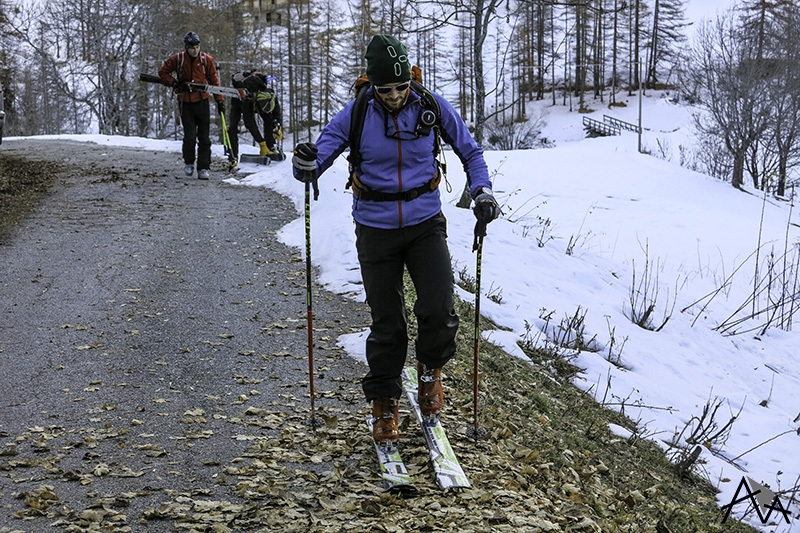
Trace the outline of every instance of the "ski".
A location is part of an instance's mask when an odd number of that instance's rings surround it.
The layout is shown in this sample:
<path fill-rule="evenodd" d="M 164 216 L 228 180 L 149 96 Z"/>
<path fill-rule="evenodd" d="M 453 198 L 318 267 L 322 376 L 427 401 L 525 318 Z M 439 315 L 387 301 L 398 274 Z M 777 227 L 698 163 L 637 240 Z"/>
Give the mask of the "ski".
<path fill-rule="evenodd" d="M 205 92 L 211 94 L 218 94 L 233 98 L 242 99 L 247 96 L 247 91 L 244 89 L 240 89 L 232 87 L 224 87 L 190 82 L 186 84 L 189 87 L 190 91 L 199 92 Z M 165 85 L 164 81 L 158 76 L 148 74 L 144 73 L 140 73 L 138 77 L 140 81 Z"/>
<path fill-rule="evenodd" d="M 254 154 L 240 154 L 240 162 L 245 163 L 254 163 L 258 164 L 267 165 L 274 161 L 282 161 L 286 159 L 286 155 L 282 152 L 279 152 L 265 156 L 261 156 Z"/>
<path fill-rule="evenodd" d="M 235 88 L 196 83 L 187 83 L 192 92 L 205 92 L 211 94 L 218 94 L 232 98 L 243 99 L 247 96 L 247 91 L 244 89 Z"/>
<path fill-rule="evenodd" d="M 429 450 L 431 460 L 436 476 L 437 482 L 442 489 L 459 488 L 471 488 L 470 483 L 462 469 L 439 420 L 433 425 L 427 425 L 423 420 L 417 397 L 417 368 L 407 367 L 403 371 L 403 388 L 419 422 Z"/>
<path fill-rule="evenodd" d="M 416 488 L 399 453 L 399 449 L 397 446 L 391 453 L 382 448 L 373 440 L 374 445 L 379 463 L 382 477 L 387 491 L 394 493 L 411 493 L 416 492 Z M 373 425 L 373 419 L 371 415 L 366 415 L 366 422 L 371 436 Z"/>

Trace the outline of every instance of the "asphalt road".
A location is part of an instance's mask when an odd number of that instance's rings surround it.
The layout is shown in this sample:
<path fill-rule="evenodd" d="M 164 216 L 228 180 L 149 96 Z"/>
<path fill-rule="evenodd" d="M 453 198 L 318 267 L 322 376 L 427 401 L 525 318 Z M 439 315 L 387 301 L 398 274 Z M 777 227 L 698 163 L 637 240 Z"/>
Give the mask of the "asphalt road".
<path fill-rule="evenodd" d="M 278 430 L 238 424 L 248 409 L 267 408 L 306 417 L 309 404 L 304 262 L 299 252 L 276 241 L 274 232 L 298 215 L 289 201 L 270 190 L 224 184 L 224 162 L 214 161 L 209 182 L 183 177 L 179 154 L 61 141 L 4 140 L 0 154 L 60 162 L 63 168 L 45 199 L 0 244 L 0 531 L 62 531 L 67 527 L 58 517 L 101 506 L 105 494 L 136 524 L 139 513 L 162 502 L 171 490 L 196 490 L 211 498 L 236 498 L 219 480 L 220 470 L 247 447 L 242 435 L 261 436 Z M 358 383 L 364 369 L 335 346 L 337 336 L 368 324 L 367 306 L 314 288 L 317 405 L 365 411 Z M 170 522 L 155 522 L 135 531 L 174 531 Z"/>

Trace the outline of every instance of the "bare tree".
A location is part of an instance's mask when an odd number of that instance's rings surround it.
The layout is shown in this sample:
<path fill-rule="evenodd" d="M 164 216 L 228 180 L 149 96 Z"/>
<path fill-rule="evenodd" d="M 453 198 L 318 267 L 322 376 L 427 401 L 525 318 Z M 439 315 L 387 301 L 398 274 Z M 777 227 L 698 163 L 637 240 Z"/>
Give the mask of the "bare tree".
<path fill-rule="evenodd" d="M 627 22 L 628 48 L 631 55 L 628 62 L 628 82 L 629 94 L 633 94 L 634 90 L 639 87 L 642 74 L 640 71 L 641 67 L 641 54 L 645 44 L 648 40 L 648 32 L 646 29 L 646 21 L 649 20 L 651 13 L 648 6 L 644 0 L 633 0 L 633 4 L 630 10 Z"/>
<path fill-rule="evenodd" d="M 474 136 L 479 145 L 483 142 L 486 113 L 486 98 L 487 94 L 485 77 L 484 56 L 486 40 L 489 35 L 492 23 L 497 19 L 500 8 L 503 4 L 502 0 L 469 0 L 443 1 L 417 0 L 409 3 L 414 19 L 426 21 L 424 26 L 416 25 L 417 31 L 432 31 L 445 26 L 452 26 L 460 29 L 460 35 L 470 35 L 469 64 L 472 70 L 472 90 L 466 93 L 467 85 L 462 85 L 464 98 L 474 95 L 474 119 Z M 472 201 L 466 184 L 457 207 L 468 208 Z M 459 73 L 463 81 L 465 75 L 463 71 Z"/>
<path fill-rule="evenodd" d="M 684 32 L 688 24 L 685 18 L 684 0 L 654 0 L 653 19 L 653 24 L 648 55 L 648 63 L 645 83 L 648 88 L 657 89 L 661 81 L 670 77 L 662 78 L 661 66 L 665 65 L 668 74 L 680 60 L 682 47 L 686 44 L 687 38 Z"/>
<path fill-rule="evenodd" d="M 800 134 L 800 97 L 795 89 L 800 81 L 800 67 L 798 63 L 800 56 L 800 10 L 794 3 L 787 0 L 778 0 L 774 2 L 746 2 L 741 5 L 743 29 L 751 34 L 756 46 L 756 61 L 762 66 L 765 92 L 771 104 L 772 113 L 769 132 L 758 146 L 761 164 L 758 168 L 754 162 L 749 165 L 748 170 L 765 190 L 775 178 L 777 195 L 785 194 L 788 171 L 799 162 L 796 155 Z M 754 147 L 753 158 L 757 155 Z"/>
<path fill-rule="evenodd" d="M 414 17 L 428 24 L 417 29 L 423 31 L 432 31 L 447 25 L 456 27 L 469 32 L 470 57 L 474 71 L 474 107 L 475 111 L 474 124 L 474 135 L 478 143 L 482 143 L 484 123 L 486 118 L 486 86 L 484 60 L 485 45 L 492 23 L 497 19 L 499 9 L 504 3 L 500 0 L 438 1 L 418 0 L 408 4 L 413 8 Z"/>
<path fill-rule="evenodd" d="M 714 136 L 722 139 L 733 160 L 732 186 L 742 188 L 746 158 L 749 151 L 769 126 L 770 104 L 763 96 L 764 64 L 754 60 L 754 44 L 747 34 L 742 32 L 735 22 L 733 11 L 726 14 L 718 16 L 715 23 L 704 23 L 699 30 L 697 42 L 692 51 L 689 83 L 696 88 L 696 97 L 704 112 L 695 115 L 695 125 L 702 135 Z"/>

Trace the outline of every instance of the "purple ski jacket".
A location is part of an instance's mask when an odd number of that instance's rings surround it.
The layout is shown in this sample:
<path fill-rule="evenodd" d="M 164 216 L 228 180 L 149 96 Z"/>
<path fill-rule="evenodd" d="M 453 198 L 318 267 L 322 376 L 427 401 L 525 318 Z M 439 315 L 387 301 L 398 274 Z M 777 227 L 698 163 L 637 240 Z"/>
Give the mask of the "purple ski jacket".
<path fill-rule="evenodd" d="M 373 96 L 370 86 L 360 149 L 362 161 L 357 173 L 359 180 L 372 190 L 388 193 L 402 192 L 421 186 L 433 178 L 438 168 L 434 155 L 435 133 L 419 138 L 414 133 L 420 111 L 421 96 L 411 90 L 405 106 L 393 117 Z M 353 197 L 352 213 L 356 222 L 367 226 L 385 229 L 401 228 L 418 224 L 438 214 L 441 210 L 441 196 L 438 188 L 409 201 L 372 201 Z M 487 165 L 483 157 L 483 151 L 472 137 L 466 125 L 453 107 L 440 95 L 432 93 L 438 102 L 441 113 L 441 136 L 443 141 L 450 145 L 463 164 L 472 196 L 482 187 L 491 188 Z M 355 100 L 349 103 L 325 126 L 316 142 L 318 150 L 317 163 L 320 176 L 349 145 L 351 115 Z"/>

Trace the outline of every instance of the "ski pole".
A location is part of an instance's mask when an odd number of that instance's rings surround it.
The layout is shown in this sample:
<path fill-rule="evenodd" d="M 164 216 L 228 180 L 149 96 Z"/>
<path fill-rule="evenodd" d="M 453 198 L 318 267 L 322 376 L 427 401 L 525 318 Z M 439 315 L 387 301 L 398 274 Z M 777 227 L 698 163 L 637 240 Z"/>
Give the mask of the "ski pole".
<path fill-rule="evenodd" d="M 305 221 L 306 268 L 306 293 L 307 315 L 307 325 L 308 335 L 307 339 L 308 351 L 308 364 L 311 418 L 307 423 L 313 427 L 321 426 L 321 422 L 316 418 L 315 413 L 314 365 L 313 354 L 313 317 L 311 283 L 312 279 L 311 246 L 311 217 L 310 213 L 311 183 L 307 181 L 305 183 L 305 197 L 304 201 Z M 315 193 L 317 192 L 316 181 L 315 183 Z"/>
<path fill-rule="evenodd" d="M 222 128 L 223 146 L 227 149 L 229 148 L 230 144 L 229 136 L 227 130 L 227 126 L 224 113 L 220 113 L 221 127 Z"/>
<path fill-rule="evenodd" d="M 481 269 L 483 242 L 486 233 L 487 223 L 483 222 L 477 221 L 475 226 L 474 233 L 473 251 L 477 252 L 476 259 L 475 309 L 474 328 L 473 386 L 473 428 L 467 431 L 468 435 L 476 440 L 484 436 L 486 432 L 478 427 L 478 382 L 479 360 L 480 336 L 480 301 Z"/>
<path fill-rule="evenodd" d="M 237 162 L 234 156 L 226 122 L 224 113 L 220 113 L 221 125 L 222 129 L 223 141 L 223 145 L 225 149 L 226 154 L 228 158 L 229 170 L 236 166 Z"/>

